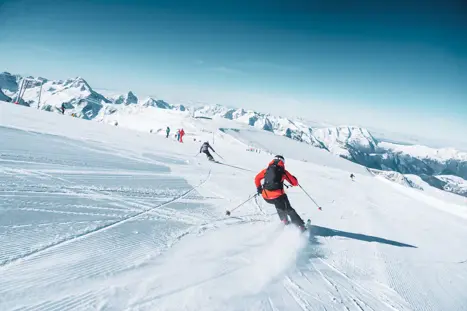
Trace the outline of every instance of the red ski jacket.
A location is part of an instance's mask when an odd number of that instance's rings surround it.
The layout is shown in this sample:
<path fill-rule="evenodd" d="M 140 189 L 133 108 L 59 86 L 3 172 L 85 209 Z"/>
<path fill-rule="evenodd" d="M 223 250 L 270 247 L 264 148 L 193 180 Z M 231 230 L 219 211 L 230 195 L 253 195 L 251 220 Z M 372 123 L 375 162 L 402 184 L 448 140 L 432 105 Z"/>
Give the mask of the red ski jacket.
<path fill-rule="evenodd" d="M 263 189 L 262 194 L 263 198 L 272 200 L 277 198 L 284 194 L 284 189 L 275 190 L 271 190 L 273 191 Z M 286 170 L 284 168 L 285 172 L 282 178 L 282 181 L 287 181 L 293 186 L 298 186 L 298 181 L 296 177 L 295 177 L 290 173 Z M 255 178 L 255 184 L 257 188 L 261 185 L 261 181 L 264 179 L 265 175 L 267 169 L 264 169 L 258 173 Z M 281 160 L 278 165 L 281 166 L 285 168 L 284 164 Z M 269 163 L 270 166 L 274 161 L 274 160 Z"/>

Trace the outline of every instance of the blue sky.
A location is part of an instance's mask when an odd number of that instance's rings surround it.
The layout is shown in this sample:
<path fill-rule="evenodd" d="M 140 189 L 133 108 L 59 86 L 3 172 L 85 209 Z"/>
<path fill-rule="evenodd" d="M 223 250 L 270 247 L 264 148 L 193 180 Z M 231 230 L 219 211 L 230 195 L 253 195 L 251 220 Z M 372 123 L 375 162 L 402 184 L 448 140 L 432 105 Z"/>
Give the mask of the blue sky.
<path fill-rule="evenodd" d="M 15 0 L 0 2 L 0 70 L 23 74 L 38 75 L 53 79 L 83 76 L 93 87 L 155 95 L 171 101 L 188 100 L 256 109 L 277 114 L 305 116 L 310 119 L 342 124 L 354 124 L 440 139 L 463 141 L 467 140 L 467 25 L 467 7 L 461 0 L 391 1 L 325 1 L 202 0 L 198 1 L 123 1 Z"/>

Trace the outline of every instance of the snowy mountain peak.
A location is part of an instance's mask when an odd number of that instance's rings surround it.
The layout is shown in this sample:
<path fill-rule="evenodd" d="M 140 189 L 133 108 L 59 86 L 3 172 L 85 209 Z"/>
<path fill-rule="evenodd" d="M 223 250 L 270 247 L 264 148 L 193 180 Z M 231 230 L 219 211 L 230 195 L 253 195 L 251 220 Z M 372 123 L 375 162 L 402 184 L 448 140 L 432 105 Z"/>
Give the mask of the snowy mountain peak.
<path fill-rule="evenodd" d="M 0 90 L 0 101 L 4 101 L 9 102 L 12 100 L 9 96 L 5 95 L 1 89 Z"/>
<path fill-rule="evenodd" d="M 157 99 L 155 99 L 151 97 L 150 97 L 144 101 L 142 105 L 145 107 L 154 107 L 162 109 L 172 109 L 173 107 L 173 106 L 163 100 Z"/>
<path fill-rule="evenodd" d="M 138 97 L 131 91 L 128 92 L 128 93 L 124 95 L 120 95 L 117 99 L 114 100 L 114 104 L 120 105 L 124 104 L 123 105 L 137 104 L 138 102 Z"/>
<path fill-rule="evenodd" d="M 243 116 L 247 113 L 243 108 L 239 108 L 241 109 L 231 109 L 224 113 L 223 117 L 227 119 L 234 120 L 239 118 Z"/>
<path fill-rule="evenodd" d="M 348 158 L 353 158 L 348 148 L 350 148 L 369 153 L 375 152 L 377 146 L 377 142 L 369 132 L 368 130 L 360 127 L 352 126 L 339 126 L 341 127 L 320 128 L 312 129 L 310 133 L 330 151 L 341 156 Z"/>
<path fill-rule="evenodd" d="M 73 80 L 67 80 L 64 85 L 64 87 L 75 88 L 76 88 L 83 92 L 88 91 L 86 92 L 91 92 L 93 91 L 89 84 L 88 84 L 86 80 L 81 77 L 78 77 Z"/>
<path fill-rule="evenodd" d="M 11 97 L 17 92 L 18 92 L 19 87 L 19 83 L 20 77 L 16 75 L 12 75 L 11 73 L 7 72 L 3 72 L 1 73 L 0 74 L 0 90 L 6 95 L 10 97 Z"/>
<path fill-rule="evenodd" d="M 198 107 L 194 107 L 194 112 L 195 116 L 219 117 L 223 117 L 232 109 L 227 107 L 216 104 L 217 105 L 205 105 Z"/>

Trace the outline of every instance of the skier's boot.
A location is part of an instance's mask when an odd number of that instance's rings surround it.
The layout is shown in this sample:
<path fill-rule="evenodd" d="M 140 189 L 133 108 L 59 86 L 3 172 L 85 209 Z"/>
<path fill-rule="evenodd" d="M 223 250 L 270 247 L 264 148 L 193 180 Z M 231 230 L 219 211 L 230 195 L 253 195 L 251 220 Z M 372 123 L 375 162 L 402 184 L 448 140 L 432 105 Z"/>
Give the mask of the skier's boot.
<path fill-rule="evenodd" d="M 300 230 L 302 233 L 306 231 L 307 231 L 308 225 L 307 225 L 308 223 L 307 221 L 307 224 L 305 224 L 302 220 L 300 223 L 296 223 L 296 225 Z"/>
<path fill-rule="evenodd" d="M 283 219 L 281 221 L 285 226 L 289 224 L 289 222 L 287 218 Z"/>

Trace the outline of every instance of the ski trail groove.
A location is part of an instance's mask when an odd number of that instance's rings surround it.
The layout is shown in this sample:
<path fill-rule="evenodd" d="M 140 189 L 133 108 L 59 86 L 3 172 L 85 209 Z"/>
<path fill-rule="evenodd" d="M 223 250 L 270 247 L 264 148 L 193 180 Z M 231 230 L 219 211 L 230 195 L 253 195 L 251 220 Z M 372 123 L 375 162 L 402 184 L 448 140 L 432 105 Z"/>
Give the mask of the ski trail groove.
<path fill-rule="evenodd" d="M 324 302 L 313 294 L 306 291 L 289 277 L 287 276 L 284 281 L 285 282 L 283 285 L 287 292 L 292 297 L 302 310 L 306 311 L 314 309 L 311 302 L 304 297 L 310 298 L 324 305 Z"/>
<path fill-rule="evenodd" d="M 114 221 L 96 228 L 90 231 L 86 231 L 82 233 L 60 240 L 48 245 L 38 249 L 33 250 L 10 259 L 8 261 L 0 263 L 0 269 L 5 269 L 13 264 L 18 262 L 24 259 L 28 259 L 41 254 L 46 251 L 74 242 L 95 234 L 102 232 L 120 225 L 137 218 L 141 216 L 149 213 L 155 209 L 166 206 L 176 201 L 185 197 L 189 194 L 203 185 L 208 181 L 211 175 L 211 170 L 209 170 L 207 176 L 197 185 L 189 189 L 180 195 L 158 205 L 142 210 L 135 214 L 126 216 L 116 221 Z"/>
<path fill-rule="evenodd" d="M 272 311 L 279 311 L 275 306 L 271 298 L 272 297 L 268 297 L 268 302 L 270 307 Z"/>

